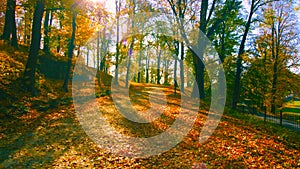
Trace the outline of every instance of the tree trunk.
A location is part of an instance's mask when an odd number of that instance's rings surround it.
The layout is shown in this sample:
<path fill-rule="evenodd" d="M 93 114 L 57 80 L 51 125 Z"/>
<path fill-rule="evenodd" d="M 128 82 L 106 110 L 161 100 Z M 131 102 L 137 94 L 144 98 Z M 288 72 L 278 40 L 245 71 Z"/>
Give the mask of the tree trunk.
<path fill-rule="evenodd" d="M 177 59 L 175 59 L 174 70 L 174 93 L 176 96 L 176 90 L 178 85 L 177 80 Z"/>
<path fill-rule="evenodd" d="M 164 57 L 164 64 L 165 68 L 164 73 L 164 85 L 168 85 L 169 84 L 168 75 L 169 77 L 169 72 L 168 71 L 169 65 L 168 61 L 166 57 Z"/>
<path fill-rule="evenodd" d="M 204 65 L 198 55 L 194 53 L 193 55 L 193 59 L 195 70 L 196 82 L 193 87 L 193 90 L 191 96 L 192 97 L 196 98 L 196 97 L 200 96 L 200 99 L 204 99 L 205 98 L 204 87 Z"/>
<path fill-rule="evenodd" d="M 141 39 L 140 44 L 140 50 L 139 54 L 138 69 L 138 83 L 141 83 L 141 72 L 142 58 L 142 49 L 143 43 Z"/>
<path fill-rule="evenodd" d="M 235 82 L 233 98 L 232 109 L 236 110 L 236 107 L 239 100 L 240 87 L 240 83 L 242 70 L 242 57 L 245 51 L 244 50 L 246 41 L 252 20 L 252 18 L 254 11 L 254 1 L 252 0 L 251 10 L 249 15 L 248 20 L 245 27 L 245 31 L 243 35 L 243 37 L 240 46 L 237 58 L 236 65 L 236 71 Z"/>
<path fill-rule="evenodd" d="M 121 3 L 120 0 L 117 0 L 115 1 L 116 5 L 116 12 L 117 18 L 116 16 L 117 26 L 117 35 L 116 50 L 116 60 L 115 71 L 115 75 L 114 84 L 118 85 L 118 66 L 119 62 L 118 64 L 119 60 L 119 31 L 120 27 L 119 29 L 120 24 L 119 23 L 120 7 Z"/>
<path fill-rule="evenodd" d="M 146 83 L 149 83 L 149 64 L 150 60 L 148 54 L 149 56 L 149 49 L 147 50 L 146 61 Z"/>
<path fill-rule="evenodd" d="M 276 48 L 275 46 L 275 31 L 274 24 L 273 22 L 272 29 L 272 57 L 274 61 L 273 68 L 273 75 L 272 86 L 272 90 L 271 107 L 271 113 L 275 114 L 276 112 L 276 99 L 277 83 L 277 73 L 278 57 L 278 53 L 276 52 L 275 54 L 275 50 L 276 49 L 274 48 L 278 49 L 278 47 L 276 43 Z"/>
<path fill-rule="evenodd" d="M 75 40 L 76 26 L 76 15 L 77 15 L 75 11 L 73 11 L 72 16 L 72 33 L 71 38 L 68 45 L 68 61 L 67 70 L 64 81 L 63 88 L 65 92 L 68 92 L 68 87 L 71 70 L 72 64 L 73 53 L 75 45 L 74 44 Z"/>
<path fill-rule="evenodd" d="M 12 29 L 11 33 L 12 35 L 11 46 L 16 47 L 14 48 L 18 48 L 17 36 L 17 32 L 16 25 L 15 15 L 16 1 L 14 0 L 14 7 L 11 24 L 12 24 Z"/>
<path fill-rule="evenodd" d="M 100 31 L 98 31 L 97 34 L 97 46 L 96 51 L 97 49 L 96 53 L 97 51 L 96 55 L 97 53 L 97 71 L 99 71 L 100 67 L 100 37 L 101 39 L 100 35 Z"/>
<path fill-rule="evenodd" d="M 56 48 L 56 52 L 59 53 L 60 53 L 61 47 L 60 42 L 61 44 L 61 38 L 58 34 L 58 44 Z M 59 21 L 60 29 L 62 29 L 62 25 L 61 21 Z"/>
<path fill-rule="evenodd" d="M 7 0 L 6 10 L 5 17 L 4 31 L 1 37 L 3 40 L 8 41 L 10 40 L 10 37 L 12 28 L 11 25 L 12 27 L 11 21 L 13 13 L 14 7 L 14 0 Z"/>
<path fill-rule="evenodd" d="M 193 59 L 196 72 L 196 83 L 197 85 L 194 84 L 193 91 L 191 96 L 193 97 L 198 96 L 198 93 L 196 92 L 199 92 L 200 99 L 204 99 L 205 98 L 204 79 L 204 63 L 202 62 L 204 54 L 205 46 L 202 40 L 203 40 L 201 33 L 199 33 L 198 40 L 198 44 L 197 49 L 198 47 L 198 52 L 197 52 L 199 56 L 195 55 L 195 52 L 193 56 L 195 58 Z M 204 34 L 206 33 L 207 19 L 206 21 L 208 5 L 208 0 L 203 0 L 201 4 L 200 21 L 200 31 Z"/>
<path fill-rule="evenodd" d="M 161 49 L 159 50 L 158 47 L 157 49 L 157 53 L 158 53 L 157 59 L 157 84 L 160 84 L 160 78 L 161 80 L 160 75 L 160 68 L 161 58 L 161 54 L 162 50 Z M 158 49 L 159 51 L 159 53 L 158 52 Z"/>
<path fill-rule="evenodd" d="M 184 92 L 184 44 L 185 43 L 181 42 L 181 51 L 180 66 L 180 82 L 181 80 L 180 88 L 181 92 Z"/>
<path fill-rule="evenodd" d="M 45 18 L 44 23 L 44 45 L 43 50 L 46 54 L 50 54 L 49 41 L 49 34 L 48 36 L 49 30 L 49 22 L 50 14 L 49 10 L 46 10 Z"/>
<path fill-rule="evenodd" d="M 226 56 L 225 55 L 225 27 L 226 26 L 224 22 L 223 21 L 222 28 L 222 32 L 220 40 L 221 50 L 219 53 L 219 57 L 221 61 L 222 66 L 224 62 Z M 219 92 L 221 96 L 225 96 L 226 95 L 224 86 L 226 82 L 226 76 L 225 79 L 221 77 L 223 77 L 221 73 L 224 73 L 220 70 L 218 74 Z M 225 97 L 224 99 L 226 99 Z"/>
<path fill-rule="evenodd" d="M 98 31 L 97 34 L 97 45 L 96 49 L 97 59 L 97 67 L 96 67 L 97 69 L 96 74 L 98 85 L 100 88 L 101 86 L 101 80 L 99 69 L 100 71 L 100 36 L 101 38 L 100 33 L 100 31 Z"/>
<path fill-rule="evenodd" d="M 18 47 L 17 39 L 16 28 L 15 14 L 16 4 L 16 0 L 7 0 L 6 12 L 5 19 L 4 31 L 1 38 L 6 41 L 9 41 L 11 45 L 11 46 Z M 12 37 L 11 41 L 10 41 L 10 37 L 11 39 Z"/>
<path fill-rule="evenodd" d="M 133 49 L 133 42 L 134 44 L 133 40 L 130 45 L 130 48 L 128 54 L 129 59 L 128 57 L 127 69 L 126 78 L 126 83 L 125 87 L 128 88 L 129 84 L 129 78 L 131 63 L 131 61 Z"/>
<path fill-rule="evenodd" d="M 35 95 L 35 91 L 36 92 L 34 87 L 35 85 L 35 74 L 38 56 L 39 46 L 40 48 L 41 32 L 41 23 L 43 15 L 44 10 L 45 0 L 38 0 L 36 3 L 34 13 L 33 23 L 32 32 L 32 37 L 29 54 L 28 59 L 25 70 L 24 75 L 24 81 L 26 89 L 31 92 Z"/>
<path fill-rule="evenodd" d="M 87 57 L 86 64 L 88 67 L 89 65 L 89 54 L 90 50 L 88 46 L 87 48 L 87 52 L 86 59 Z"/>
<path fill-rule="evenodd" d="M 100 69 L 101 71 L 105 71 L 104 70 L 106 59 L 107 48 L 109 44 L 107 43 L 109 43 L 107 39 L 106 41 L 106 35 L 105 37 L 106 31 L 106 29 L 104 28 L 102 36 L 103 41 L 101 47 L 101 56 Z"/>

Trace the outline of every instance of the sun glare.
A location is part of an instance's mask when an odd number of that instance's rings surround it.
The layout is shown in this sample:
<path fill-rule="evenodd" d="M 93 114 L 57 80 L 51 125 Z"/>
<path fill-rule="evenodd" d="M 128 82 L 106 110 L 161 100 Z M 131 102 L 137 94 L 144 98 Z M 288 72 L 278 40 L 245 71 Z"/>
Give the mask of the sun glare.
<path fill-rule="evenodd" d="M 99 3 L 103 5 L 109 12 L 115 12 L 115 6 L 114 1 L 110 0 L 109 1 L 107 0 L 89 0 L 92 1 L 94 3 Z"/>

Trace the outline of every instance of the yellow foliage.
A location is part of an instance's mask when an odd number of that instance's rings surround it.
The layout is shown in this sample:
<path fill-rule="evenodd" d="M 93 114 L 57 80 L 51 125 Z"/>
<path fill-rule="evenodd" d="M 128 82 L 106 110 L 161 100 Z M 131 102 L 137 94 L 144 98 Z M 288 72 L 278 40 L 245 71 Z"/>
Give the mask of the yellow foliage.
<path fill-rule="evenodd" d="M 17 61 L 11 57 L 5 52 L 1 51 L 0 54 L 0 85 L 5 85 L 3 86 L 9 85 L 12 81 L 16 80 L 20 76 L 24 69 L 24 64 L 18 61 Z"/>

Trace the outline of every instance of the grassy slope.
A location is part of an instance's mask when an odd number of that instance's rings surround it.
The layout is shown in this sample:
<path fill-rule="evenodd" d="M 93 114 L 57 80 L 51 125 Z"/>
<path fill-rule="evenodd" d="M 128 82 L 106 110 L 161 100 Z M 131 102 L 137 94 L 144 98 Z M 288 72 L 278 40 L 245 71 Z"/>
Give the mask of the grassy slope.
<path fill-rule="evenodd" d="M 217 129 L 209 140 L 202 145 L 198 143 L 198 136 L 206 117 L 205 110 L 201 110 L 197 120 L 193 128 L 185 139 L 179 144 L 168 152 L 145 159 L 131 159 L 114 155 L 98 147 L 85 133 L 81 127 L 75 114 L 71 95 L 60 92 L 61 82 L 46 80 L 41 79 L 41 95 L 33 98 L 26 95 L 27 94 L 14 92 L 9 85 L 2 85 L 1 88 L 6 93 L 7 97 L 1 98 L 0 139 L 0 168 L 4 167 L 9 168 L 25 168 L 23 167 L 44 168 L 118 168 L 190 168 L 193 164 L 204 162 L 208 168 L 256 168 L 260 167 L 267 168 L 295 168 L 300 167 L 300 147 L 299 143 L 300 137 L 299 133 L 267 123 L 266 125 L 261 121 L 239 113 L 233 113 L 229 110 L 226 111 Z M 105 96 L 97 99 L 100 106 L 107 115 L 109 121 L 121 132 L 137 136 L 143 135 L 150 129 L 147 125 L 138 129 L 129 122 L 120 119 L 118 113 L 115 109 L 111 97 Z M 154 126 L 159 129 L 153 132 L 161 132 L 160 129 L 172 124 L 172 119 L 176 113 L 174 104 L 169 104 L 172 105 L 169 110 L 164 113 L 167 118 L 155 122 Z M 131 95 L 136 92 L 143 93 L 143 85 L 133 85 Z M 139 106 L 140 102 L 145 103 L 144 107 L 147 107 L 148 102 L 142 101 L 138 98 L 132 97 L 133 106 Z M 168 102 L 177 103 L 180 101 L 178 96 L 169 95 Z M 118 119 L 124 125 L 120 127 L 115 123 Z M 166 92 L 172 92 L 172 88 L 165 88 Z M 15 58 L 8 51 L 7 57 Z M 0 53 L 3 53 L 3 47 Z M 10 83 L 14 84 L 14 80 Z"/>

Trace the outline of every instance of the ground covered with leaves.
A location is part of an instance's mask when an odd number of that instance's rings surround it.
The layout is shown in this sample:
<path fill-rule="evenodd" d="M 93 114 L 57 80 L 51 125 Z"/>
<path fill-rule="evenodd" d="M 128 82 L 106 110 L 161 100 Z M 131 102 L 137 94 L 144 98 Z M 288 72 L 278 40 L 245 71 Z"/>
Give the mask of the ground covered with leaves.
<path fill-rule="evenodd" d="M 21 168 L 28 167 L 38 168 L 42 167 L 65 168 L 174 168 L 189 168 L 203 166 L 210 168 L 256 168 L 260 167 L 267 168 L 295 168 L 300 167 L 299 137 L 299 133 L 268 124 L 265 125 L 252 117 L 233 113 L 225 113 L 218 127 L 212 136 L 203 144 L 198 143 L 198 137 L 207 115 L 205 109 L 200 111 L 194 127 L 181 143 L 165 153 L 147 158 L 132 158 L 119 156 L 112 154 L 105 149 L 101 149 L 86 135 L 79 122 L 75 113 L 71 95 L 62 93 L 55 92 L 58 88 L 59 83 L 54 81 L 50 81 L 45 83 L 40 96 L 35 97 L 21 96 L 15 101 L 10 100 L 10 105 L 1 103 L 1 121 L 0 119 L 1 140 L 0 155 L 1 167 L 10 168 Z M 139 137 L 145 136 L 145 131 L 152 130 L 146 124 L 144 127 L 132 129 L 134 127 L 128 120 L 123 122 L 121 126 L 118 126 L 121 120 L 110 96 L 104 96 L 98 98 L 99 107 L 103 110 L 111 124 L 120 129 L 120 132 Z M 153 125 L 159 133 L 172 124 L 172 119 L 176 113 L 176 105 L 172 104 L 173 106 L 163 113 L 168 118 L 162 118 Z M 173 103 L 180 102 L 180 97 L 170 94 L 167 100 Z M 138 102 L 142 101 L 133 97 L 132 101 L 135 106 L 141 106 Z M 138 92 L 143 92 L 140 86 L 136 86 L 133 91 Z M 171 93 L 173 89 L 165 87 L 165 91 Z M 50 92 L 49 88 L 54 86 L 58 87 Z M 147 101 L 142 102 L 146 104 L 142 106 L 147 107 Z"/>
<path fill-rule="evenodd" d="M 34 97 L 17 88 L 19 81 L 20 71 L 23 70 L 22 60 L 18 59 L 22 53 L 12 53 L 16 56 L 8 57 L 13 54 L 1 53 L 0 66 L 9 66 L 12 71 L 4 69 L 6 74 L 0 73 L 2 77 L 0 87 L 1 94 L 0 107 L 0 168 L 285 168 L 300 168 L 300 133 L 269 123 L 265 124 L 259 119 L 226 109 L 220 123 L 212 136 L 203 144 L 199 144 L 199 135 L 206 119 L 209 104 L 205 102 L 201 103 L 201 108 L 198 113 L 197 119 L 193 127 L 185 138 L 177 145 L 165 153 L 147 158 L 133 158 L 119 156 L 99 147 L 83 130 L 75 111 L 71 93 L 65 93 L 61 91 L 62 81 L 57 81 L 40 78 L 39 95 Z M 131 84 L 130 96 L 133 106 L 138 110 L 144 110 L 149 108 L 149 88 L 159 88 L 164 91 L 167 96 L 167 105 L 161 117 L 150 124 L 146 124 L 138 127 L 121 116 L 116 109 L 111 95 L 107 94 L 100 95 L 97 99 L 99 107 L 111 125 L 122 134 L 138 137 L 149 137 L 161 133 L 170 127 L 179 112 L 180 95 L 174 95 L 172 87 L 144 84 Z M 13 66 L 18 67 L 14 72 Z"/>

